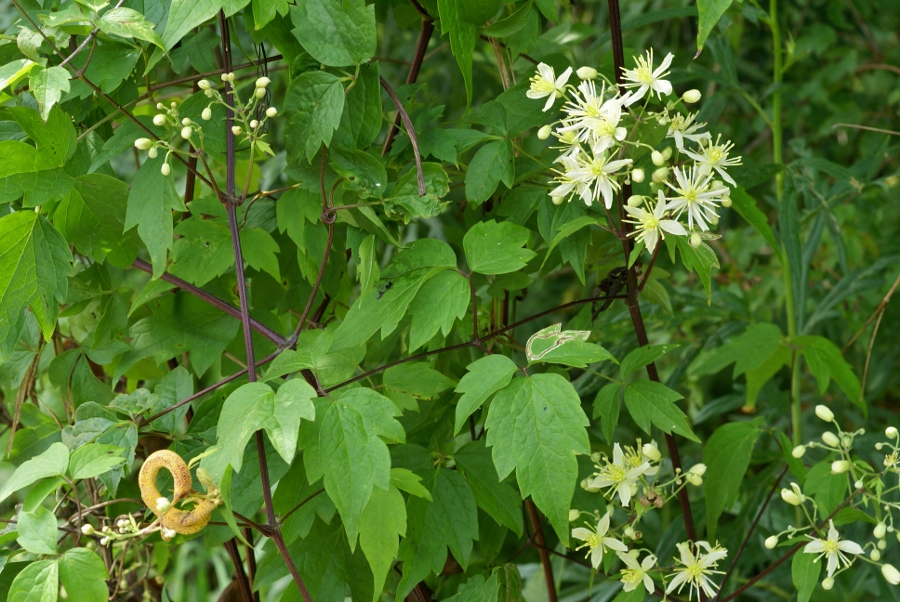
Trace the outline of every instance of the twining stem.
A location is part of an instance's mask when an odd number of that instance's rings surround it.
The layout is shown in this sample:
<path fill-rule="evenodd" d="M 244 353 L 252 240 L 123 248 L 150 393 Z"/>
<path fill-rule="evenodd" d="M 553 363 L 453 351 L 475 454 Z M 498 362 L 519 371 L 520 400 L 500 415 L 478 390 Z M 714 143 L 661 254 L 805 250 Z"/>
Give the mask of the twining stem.
<path fill-rule="evenodd" d="M 409 70 L 406 81 L 407 84 L 412 84 L 416 82 L 426 51 L 434 30 L 434 24 L 432 18 L 427 13 L 423 13 L 421 28 L 414 57 Z M 401 118 L 399 110 L 395 116 L 381 152 L 383 157 L 389 152 L 395 138 Z"/>
<path fill-rule="evenodd" d="M 547 588 L 549 602 L 557 602 L 557 598 L 556 591 L 550 558 L 542 530 L 542 525 L 536 508 L 534 504 L 530 499 L 526 499 L 524 503 L 534 532 L 533 540 L 537 547 L 540 557 Z"/>
<path fill-rule="evenodd" d="M 234 112 L 226 108 L 226 139 L 227 145 L 226 168 L 226 186 L 224 202 L 232 240 L 246 354 L 248 368 L 247 372 L 248 382 L 256 382 L 256 370 L 249 312 L 246 283 L 236 210 L 235 187 L 235 138 L 232 128 L 234 121 Z M 311 602 L 311 597 L 291 557 L 283 538 L 275 513 L 263 434 L 260 429 L 255 434 L 259 463 L 261 484 L 270 535 L 293 578 L 305 602 Z M 219 12 L 219 20 L 222 38 L 222 58 L 226 72 L 230 72 L 231 62 L 231 49 L 228 23 L 223 11 Z M 230 107 L 233 99 L 233 88 L 231 82 L 226 82 L 225 104 Z"/>

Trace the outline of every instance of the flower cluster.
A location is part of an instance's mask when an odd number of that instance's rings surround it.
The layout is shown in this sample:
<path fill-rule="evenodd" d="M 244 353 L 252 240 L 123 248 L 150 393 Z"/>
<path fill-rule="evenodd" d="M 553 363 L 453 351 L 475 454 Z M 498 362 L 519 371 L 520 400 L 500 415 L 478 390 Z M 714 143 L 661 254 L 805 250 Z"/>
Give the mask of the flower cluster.
<path fill-rule="evenodd" d="M 555 185 L 549 196 L 556 205 L 577 197 L 589 206 L 601 202 L 607 211 L 612 208 L 616 193 L 627 183 L 645 181 L 645 168 L 635 165 L 649 150 L 653 167 L 649 194 L 633 194 L 623 207 L 633 228 L 630 234 L 651 253 L 666 235 L 687 236 L 695 248 L 705 239 L 717 237 L 709 232 L 719 221 L 718 208 L 731 206 L 729 186 L 737 185 L 725 169 L 741 164 L 740 157 L 732 156 L 733 143 L 713 137 L 704 130 L 706 124 L 696 122 L 697 113 L 680 113 L 675 108 L 682 102 L 689 104 L 699 101 L 701 94 L 696 90 L 688 90 L 676 101 L 670 101 L 659 111 L 649 111 L 649 102 L 671 96 L 674 88 L 666 78 L 674 55 L 668 53 L 659 66 L 654 68 L 653 50 L 635 58 L 636 68 L 623 70 L 623 84 L 616 86 L 590 67 L 582 67 L 575 72 L 580 81 L 577 86 L 569 82 L 573 72 L 571 66 L 557 77 L 552 67 L 541 62 L 526 94 L 531 99 L 546 99 L 544 111 L 550 110 L 557 99 L 563 99 L 561 120 L 539 129 L 538 137 L 545 140 L 552 135 L 559 141 Z M 639 138 L 639 132 L 647 130 L 646 123 L 665 129 L 665 138 L 673 143 L 658 149 Z"/>
<path fill-rule="evenodd" d="M 669 481 L 660 481 L 661 454 L 655 442 L 643 444 L 639 439 L 634 447 L 614 443 L 611 457 L 599 453 L 592 456 L 596 471 L 581 483 L 581 487 L 590 492 L 602 492 L 607 501 L 607 511 L 604 515 L 592 514 L 593 521 L 572 530 L 572 537 L 582 542 L 576 549 L 584 549 L 594 569 L 599 569 L 605 554 L 615 554 L 624 566 L 620 579 L 626 592 L 642 586 L 651 594 L 656 591 L 653 575 L 657 575 L 662 582 L 667 593 L 679 591 L 686 585 L 690 586 L 691 593 L 702 591 L 708 596 L 715 595 L 716 587 L 711 576 L 717 572 L 717 563 L 728 555 L 726 549 L 703 541 L 679 543 L 675 567 L 668 571 L 657 565 L 657 558 L 651 550 L 628 547 L 644 537 L 637 528 L 645 514 L 653 509 L 661 508 L 688 484 L 701 486 L 706 466 L 699 463 L 683 474 L 679 469 Z M 625 523 L 617 526 L 612 525 L 617 505 L 629 516 Z M 585 513 L 572 509 L 569 520 L 574 521 Z"/>
<path fill-rule="evenodd" d="M 270 155 L 274 155 L 272 149 L 262 138 L 265 134 L 265 125 L 267 120 L 278 115 L 277 108 L 269 107 L 263 111 L 260 103 L 265 97 L 271 80 L 267 77 L 261 77 L 256 80 L 253 91 L 245 103 L 241 103 L 237 88 L 232 86 L 232 105 L 227 103 L 220 92 L 207 80 L 200 80 L 197 85 L 211 101 L 201 112 L 201 119 L 206 122 L 213 118 L 213 105 L 222 105 L 233 111 L 235 123 L 231 128 L 233 136 L 242 137 L 253 148 L 257 148 Z M 162 174 L 167 176 L 171 173 L 170 156 L 178 153 L 189 154 L 203 148 L 203 130 L 200 124 L 187 117 L 180 118 L 177 102 L 173 101 L 167 106 L 162 103 L 156 105 L 158 112 L 153 118 L 154 126 L 166 128 L 172 135 L 169 140 L 162 139 L 138 138 L 133 145 L 138 149 L 147 151 L 150 158 L 157 158 L 159 148 L 166 149 L 165 161 L 161 167 Z M 222 73 L 221 82 L 231 85 L 235 81 L 234 73 Z M 176 147 L 178 138 L 188 142 L 189 148 L 186 152 Z"/>
<path fill-rule="evenodd" d="M 818 405 L 815 409 L 816 416 L 834 428 L 823 433 L 820 440 L 795 447 L 792 452 L 794 458 L 801 459 L 809 449 L 822 449 L 830 454 L 830 470 L 833 475 L 845 475 L 852 494 L 848 502 L 859 496 L 863 508 L 869 507 L 875 510 L 873 538 L 862 545 L 841 536 L 831 516 L 827 517 L 827 531 L 818 518 L 818 507 L 804 494 L 800 485 L 794 482 L 780 491 L 783 502 L 801 509 L 808 526 L 799 527 L 789 526 L 786 530 L 768 537 L 764 542 L 767 549 L 775 549 L 784 535 L 789 540 L 804 532 L 808 541 L 802 549 L 803 553 L 816 555 L 816 562 L 825 558 L 826 575 L 821 584 L 827 591 L 833 587 L 835 576 L 848 569 L 859 559 L 879 567 L 884 579 L 892 585 L 900 585 L 900 571 L 893 565 L 882 561 L 882 554 L 887 547 L 886 534 L 895 532 L 893 512 L 900 511 L 900 502 L 890 501 L 890 496 L 900 490 L 900 485 L 889 486 L 884 480 L 887 475 L 900 476 L 900 468 L 897 461 L 900 450 L 900 431 L 892 426 L 885 428 L 886 442 L 875 443 L 875 451 L 883 455 L 883 470 L 874 469 L 865 462 L 851 456 L 856 437 L 866 434 L 864 429 L 848 432 L 842 430 L 835 419 L 833 412 L 826 405 Z M 900 530 L 896 537 L 900 541 Z"/>

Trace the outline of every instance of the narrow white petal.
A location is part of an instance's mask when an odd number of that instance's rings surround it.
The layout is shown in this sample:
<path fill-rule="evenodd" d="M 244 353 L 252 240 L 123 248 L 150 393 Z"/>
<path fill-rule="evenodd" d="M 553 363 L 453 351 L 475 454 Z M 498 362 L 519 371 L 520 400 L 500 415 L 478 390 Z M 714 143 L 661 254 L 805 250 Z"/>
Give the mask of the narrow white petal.
<path fill-rule="evenodd" d="M 556 79 L 555 78 L 554 69 L 548 65 L 544 63 L 540 63 L 537 67 L 539 73 L 542 78 L 552 82 Z"/>
<path fill-rule="evenodd" d="M 863 549 L 859 545 L 854 542 L 845 540 L 838 543 L 838 548 L 847 553 L 859 555 L 864 553 Z"/>

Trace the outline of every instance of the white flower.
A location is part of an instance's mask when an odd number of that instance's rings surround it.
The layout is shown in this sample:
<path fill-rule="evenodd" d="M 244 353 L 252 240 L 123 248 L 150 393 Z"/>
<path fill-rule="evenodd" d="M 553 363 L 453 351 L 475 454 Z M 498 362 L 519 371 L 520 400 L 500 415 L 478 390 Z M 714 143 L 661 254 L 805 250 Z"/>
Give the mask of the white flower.
<path fill-rule="evenodd" d="M 671 118 L 668 125 L 667 138 L 675 138 L 677 150 L 684 151 L 684 138 L 698 143 L 702 140 L 706 139 L 710 139 L 711 135 L 707 132 L 699 131 L 707 125 L 704 123 L 694 123 L 697 113 L 685 115 L 675 113 Z"/>
<path fill-rule="evenodd" d="M 661 454 L 655 442 L 650 442 L 642 446 L 642 452 L 643 456 L 653 462 L 659 462 L 661 458 Z"/>
<path fill-rule="evenodd" d="M 578 89 L 579 93 L 573 94 L 573 100 L 567 103 L 563 109 L 569 117 L 565 121 L 566 125 L 558 130 L 561 132 L 574 131 L 579 141 L 589 143 L 596 152 L 604 150 L 623 140 L 627 134 L 627 128 L 617 126 L 621 118 L 622 99 L 614 96 L 604 101 L 606 90 L 604 84 L 598 95 L 594 82 L 588 80 L 581 83 Z"/>
<path fill-rule="evenodd" d="M 734 166 L 741 165 L 741 157 L 728 158 L 729 153 L 734 146 L 733 142 L 727 141 L 723 144 L 719 143 L 721 137 L 717 137 L 716 144 L 712 143 L 711 138 L 707 138 L 707 144 L 700 143 L 699 153 L 695 153 L 688 151 L 684 151 L 686 155 L 690 157 L 710 172 L 714 170 L 727 182 L 733 186 L 736 186 L 736 182 L 726 173 L 724 168 Z"/>
<path fill-rule="evenodd" d="M 637 481 L 650 467 L 649 462 L 644 462 L 637 466 L 633 467 L 626 466 L 625 457 L 620 446 L 617 442 L 613 449 L 613 459 L 611 463 L 607 458 L 606 465 L 601 468 L 598 476 L 594 480 L 592 484 L 596 487 L 613 489 L 619 496 L 621 502 L 624 507 L 628 506 L 632 497 L 637 491 Z"/>
<path fill-rule="evenodd" d="M 555 170 L 559 174 L 556 178 L 558 186 L 550 192 L 550 196 L 555 199 L 559 199 L 559 203 L 554 200 L 554 204 L 559 204 L 564 200 L 570 200 L 571 195 L 577 192 L 582 198 L 590 198 L 590 189 L 583 180 L 580 173 L 581 166 L 578 159 L 578 147 L 576 146 L 571 153 L 567 153 L 560 156 L 556 161 L 563 165 L 564 171 Z M 576 178 L 574 175 L 577 171 L 580 175 Z"/>
<path fill-rule="evenodd" d="M 572 537 L 586 542 L 575 549 L 578 550 L 587 547 L 588 551 L 586 557 L 590 556 L 591 564 L 595 569 L 600 566 L 605 548 L 619 552 L 623 552 L 627 551 L 627 547 L 621 542 L 614 538 L 606 537 L 609 528 L 610 516 L 607 512 L 599 521 L 595 529 L 590 529 L 580 527 L 572 530 Z"/>
<path fill-rule="evenodd" d="M 539 72 L 531 78 L 531 84 L 530 88 L 526 93 L 527 98 L 538 99 L 548 97 L 547 103 L 544 105 L 543 112 L 549 110 L 556 98 L 562 96 L 562 91 L 566 83 L 572 72 L 572 68 L 568 67 L 557 79 L 555 75 L 554 69 L 544 63 L 540 63 L 537 68 Z"/>
<path fill-rule="evenodd" d="M 695 220 L 702 231 L 710 230 L 707 222 L 714 223 L 718 218 L 715 206 L 728 191 L 724 188 L 718 188 L 711 184 L 711 174 L 705 174 L 702 169 L 696 166 L 692 166 L 689 172 L 678 167 L 674 167 L 674 171 L 677 187 L 666 181 L 666 185 L 677 194 L 669 199 L 672 201 L 670 206 L 679 216 L 686 211 L 688 215 L 688 224 L 690 229 L 694 228 Z"/>
<path fill-rule="evenodd" d="M 727 550 L 718 546 L 712 547 L 705 541 L 696 541 L 692 549 L 690 541 L 676 544 L 680 554 L 680 559 L 676 558 L 683 566 L 675 569 L 676 573 L 666 589 L 667 594 L 671 593 L 677 589 L 679 593 L 685 584 L 690 584 L 690 597 L 692 598 L 695 591 L 702 590 L 708 599 L 715 596 L 717 587 L 708 575 L 723 572 L 715 570 L 719 561 L 727 557 Z M 701 548 L 706 550 L 705 554 L 701 552 Z"/>
<path fill-rule="evenodd" d="M 609 161 L 609 157 L 597 147 L 593 149 L 588 158 L 586 153 L 579 153 L 576 157 L 578 161 L 578 166 L 575 170 L 569 171 L 566 175 L 579 182 L 585 184 L 585 188 L 578 189 L 582 199 L 588 205 L 602 197 L 607 210 L 612 207 L 614 192 L 619 190 L 620 186 L 618 182 L 610 176 L 623 167 L 632 163 L 631 159 Z"/>
<path fill-rule="evenodd" d="M 651 554 L 645 557 L 639 564 L 636 558 L 629 554 L 625 553 L 618 553 L 617 555 L 627 568 L 621 570 L 622 576 L 621 581 L 624 585 L 623 590 L 627 592 L 633 591 L 642 583 L 649 594 L 653 594 L 655 590 L 654 582 L 646 572 L 655 567 L 657 558 Z"/>
<path fill-rule="evenodd" d="M 644 97 L 648 90 L 652 90 L 651 97 L 654 91 L 658 98 L 672 93 L 672 86 L 670 82 L 661 78 L 668 76 L 668 69 L 674 57 L 671 53 L 667 54 L 660 66 L 653 71 L 653 50 L 649 49 L 646 60 L 643 56 L 634 56 L 637 67 L 631 70 L 624 69 L 623 78 L 632 83 L 622 84 L 626 88 L 638 88 L 629 97 L 626 102 L 627 107 Z"/>
<path fill-rule="evenodd" d="M 626 221 L 636 225 L 635 230 L 629 234 L 635 236 L 638 241 L 643 242 L 649 252 L 653 253 L 660 238 L 664 239 L 665 231 L 675 235 L 686 236 L 687 232 L 679 222 L 669 219 L 664 219 L 665 212 L 671 208 L 666 203 L 666 199 L 662 190 L 658 190 L 658 203 L 648 211 L 642 207 L 625 206 L 625 211 L 635 219 Z"/>
<path fill-rule="evenodd" d="M 848 540 L 841 541 L 837 531 L 833 524 L 833 521 L 829 520 L 830 527 L 827 536 L 825 540 L 809 537 L 813 540 L 803 548 L 803 553 L 819 554 L 815 561 L 818 561 L 823 555 L 827 557 L 827 575 L 830 579 L 838 567 L 839 563 L 844 565 L 844 567 L 849 567 L 852 563 L 844 553 L 856 555 L 863 554 L 863 549 L 857 544 Z"/>

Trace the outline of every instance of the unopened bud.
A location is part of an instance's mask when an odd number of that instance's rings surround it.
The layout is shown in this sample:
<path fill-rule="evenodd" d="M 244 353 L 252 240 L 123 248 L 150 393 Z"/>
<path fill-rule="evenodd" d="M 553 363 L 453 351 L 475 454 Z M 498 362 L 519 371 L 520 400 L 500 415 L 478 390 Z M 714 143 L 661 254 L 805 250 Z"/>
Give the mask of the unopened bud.
<path fill-rule="evenodd" d="M 255 129 L 258 127 L 259 123 L 257 120 L 251 120 L 250 124 L 251 129 Z"/>
<path fill-rule="evenodd" d="M 164 513 L 170 508 L 171 504 L 169 500 L 165 497 L 161 497 L 156 500 L 156 509 L 157 513 Z"/>
<path fill-rule="evenodd" d="M 665 181 L 668 177 L 669 173 L 669 167 L 660 167 L 654 171 L 652 175 L 652 180 L 657 183 L 661 183 Z"/>
<path fill-rule="evenodd" d="M 832 589 L 834 585 L 834 579 L 830 577 L 828 577 L 822 581 L 822 588 L 827 591 Z"/>
<path fill-rule="evenodd" d="M 887 428 L 886 427 L 885 434 L 889 439 L 896 439 L 900 433 L 898 433 L 898 429 L 892 426 L 891 426 Z"/>
<path fill-rule="evenodd" d="M 876 526 L 873 533 L 877 539 L 882 539 L 885 537 L 887 529 L 885 522 L 879 522 Z"/>
<path fill-rule="evenodd" d="M 833 462 L 831 466 L 831 470 L 832 474 L 841 474 L 848 471 L 850 468 L 850 462 L 846 460 L 838 460 Z"/>
<path fill-rule="evenodd" d="M 160 102 L 156 104 L 156 106 L 157 110 L 161 110 L 160 111 L 165 109 L 165 105 L 162 103 Z"/>
<path fill-rule="evenodd" d="M 187 126 L 191 124 L 192 122 L 193 121 L 189 118 L 186 117 L 181 120 L 181 125 L 183 126 Z"/>
<path fill-rule="evenodd" d="M 570 522 L 577 520 L 580 515 L 579 511 L 575 509 L 571 509 L 568 514 L 568 518 Z"/>
<path fill-rule="evenodd" d="M 651 156 L 652 163 L 659 168 L 665 164 L 665 159 L 662 153 L 658 151 L 652 151 Z"/>
<path fill-rule="evenodd" d="M 258 78 L 255 83 L 256 88 L 264 88 L 268 86 L 271 81 L 268 77 L 263 76 L 263 77 Z"/>
<path fill-rule="evenodd" d="M 539 129 L 537 133 L 537 137 L 541 140 L 546 140 L 551 134 L 551 125 L 544 125 Z"/>
<path fill-rule="evenodd" d="M 560 205 L 564 202 L 564 197 L 560 196 L 551 196 L 551 200 L 554 205 Z"/>
<path fill-rule="evenodd" d="M 691 467 L 688 473 L 693 474 L 700 476 L 704 475 L 707 469 L 706 465 L 702 463 L 698 463 Z"/>
<path fill-rule="evenodd" d="M 806 450 L 806 446 L 800 445 L 794 448 L 791 453 L 793 457 L 799 459 L 805 454 Z"/>
<path fill-rule="evenodd" d="M 275 117 L 277 114 L 277 109 L 274 107 L 269 107 L 266 111 L 266 115 L 271 118 L 271 117 Z"/>
<path fill-rule="evenodd" d="M 767 549 L 773 549 L 777 546 L 779 542 L 779 537 L 773 535 L 765 539 L 764 544 Z"/>
<path fill-rule="evenodd" d="M 187 140 L 191 138 L 193 130 L 190 126 L 186 126 L 181 129 L 181 130 L 180 134 L 183 139 Z"/>
<path fill-rule="evenodd" d="M 153 141 L 148 138 L 139 138 L 135 140 L 134 145 L 137 149 L 142 150 L 147 150 L 153 145 Z"/>
<path fill-rule="evenodd" d="M 99 542 L 101 546 L 106 546 L 109 542 L 111 540 L 107 537 L 102 537 Z"/>
<path fill-rule="evenodd" d="M 576 73 L 578 77 L 583 80 L 592 80 L 598 76 L 598 71 L 595 69 L 587 66 L 583 66 L 576 70 Z"/>
<path fill-rule="evenodd" d="M 207 120 L 211 119 L 212 113 L 212 111 L 210 107 L 206 107 L 201 113 L 201 117 L 203 120 Z"/>
<path fill-rule="evenodd" d="M 634 208 L 640 206 L 643 202 L 643 197 L 640 195 L 631 195 L 627 200 L 627 206 Z"/>
<path fill-rule="evenodd" d="M 827 445 L 834 448 L 839 447 L 841 442 L 839 438 L 833 433 L 827 430 L 821 437 L 823 442 Z"/>
<path fill-rule="evenodd" d="M 887 563 L 883 565 L 881 570 L 882 574 L 889 584 L 894 585 L 900 584 L 900 572 L 892 565 Z"/>
<path fill-rule="evenodd" d="M 168 163 L 164 163 L 161 167 L 160 171 L 164 177 L 170 175 L 171 171 L 171 167 Z"/>
<path fill-rule="evenodd" d="M 698 487 L 702 485 L 703 481 L 702 477 L 699 475 L 691 473 L 686 473 L 685 478 L 689 484 L 693 485 Z"/>
<path fill-rule="evenodd" d="M 659 450 L 656 446 L 651 443 L 648 443 L 643 445 L 641 450 L 644 457 L 654 462 L 660 461 L 661 457 Z"/>
<path fill-rule="evenodd" d="M 149 158 L 153 159 L 157 157 L 158 156 L 158 152 L 156 147 L 150 147 L 152 148 L 148 149 L 148 154 Z"/>
<path fill-rule="evenodd" d="M 231 129 L 233 136 L 237 136 L 241 135 L 243 129 L 239 126 L 233 126 Z"/>
<path fill-rule="evenodd" d="M 254 93 L 257 99 L 261 99 L 265 97 L 266 93 L 266 92 L 265 88 L 257 88 Z"/>
<path fill-rule="evenodd" d="M 220 77 L 220 78 L 222 82 L 227 82 L 228 80 L 228 74 L 226 73 L 222 73 Z"/>
<path fill-rule="evenodd" d="M 731 198 L 726 196 L 721 199 L 721 205 L 726 208 L 730 207 L 732 206 L 732 202 Z"/>
<path fill-rule="evenodd" d="M 204 79 L 200 80 L 199 80 L 197 84 L 199 89 L 204 90 L 208 90 L 212 87 L 211 86 L 210 82 Z"/>
<path fill-rule="evenodd" d="M 81 530 L 84 535 L 89 536 L 93 535 L 97 532 L 96 531 L 92 524 L 87 523 L 83 525 L 82 524 Z"/>
<path fill-rule="evenodd" d="M 645 171 L 641 168 L 634 168 L 631 173 L 631 178 L 635 183 L 639 183 L 644 181 L 645 177 Z"/>
<path fill-rule="evenodd" d="M 696 248 L 700 246 L 702 242 L 702 238 L 698 232 L 693 232 L 690 237 L 689 242 L 692 247 Z"/>
<path fill-rule="evenodd" d="M 701 94 L 699 90 L 695 89 L 692 89 L 685 92 L 682 97 L 685 103 L 692 104 L 698 102 L 701 98 Z"/>
<path fill-rule="evenodd" d="M 152 122 L 153 120 L 154 125 L 158 126 L 162 126 L 166 123 L 166 119 L 165 115 L 161 114 L 156 114 L 153 118 Z"/>
<path fill-rule="evenodd" d="M 634 529 L 630 526 L 628 526 L 624 531 L 624 535 L 630 539 L 636 539 L 636 533 Z"/>
<path fill-rule="evenodd" d="M 234 83 L 235 76 L 233 72 L 227 74 L 227 81 Z"/>
<path fill-rule="evenodd" d="M 881 555 L 880 551 L 876 548 L 871 551 L 869 556 L 872 561 L 876 562 L 880 561 L 881 557 Z"/>
<path fill-rule="evenodd" d="M 826 406 L 821 404 L 816 406 L 815 411 L 816 416 L 822 420 L 826 422 L 832 422 L 834 419 L 834 415 L 832 411 Z"/>
<path fill-rule="evenodd" d="M 802 500 L 799 495 L 790 490 L 784 487 L 781 491 L 782 500 L 791 505 L 798 506 L 802 504 Z"/>

